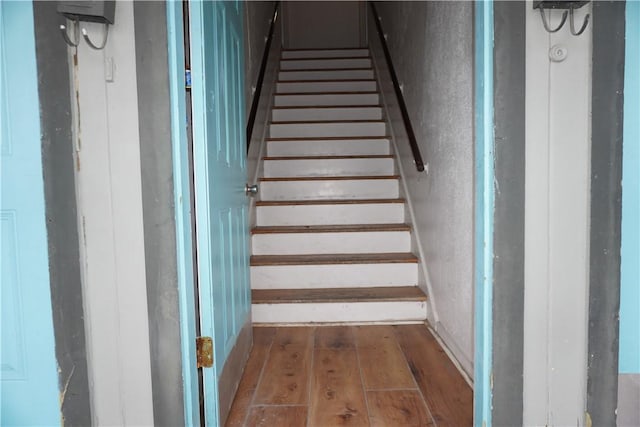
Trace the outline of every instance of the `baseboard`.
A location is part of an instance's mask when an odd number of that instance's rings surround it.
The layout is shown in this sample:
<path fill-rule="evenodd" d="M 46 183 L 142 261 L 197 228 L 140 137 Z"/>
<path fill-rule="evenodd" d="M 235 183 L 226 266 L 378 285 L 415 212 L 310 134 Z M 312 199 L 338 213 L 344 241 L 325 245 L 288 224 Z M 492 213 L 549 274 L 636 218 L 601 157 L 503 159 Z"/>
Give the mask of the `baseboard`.
<path fill-rule="evenodd" d="M 434 335 L 449 357 L 454 363 L 454 364 L 471 387 L 473 387 L 473 361 L 469 360 L 455 342 L 446 329 L 439 321 L 434 328 L 429 325 L 428 326 L 432 331 Z"/>
<path fill-rule="evenodd" d="M 224 425 L 228 416 L 241 378 L 253 344 L 252 327 L 251 317 L 249 317 L 239 334 L 237 341 L 230 353 L 220 375 L 218 386 L 219 403 L 220 425 Z"/>

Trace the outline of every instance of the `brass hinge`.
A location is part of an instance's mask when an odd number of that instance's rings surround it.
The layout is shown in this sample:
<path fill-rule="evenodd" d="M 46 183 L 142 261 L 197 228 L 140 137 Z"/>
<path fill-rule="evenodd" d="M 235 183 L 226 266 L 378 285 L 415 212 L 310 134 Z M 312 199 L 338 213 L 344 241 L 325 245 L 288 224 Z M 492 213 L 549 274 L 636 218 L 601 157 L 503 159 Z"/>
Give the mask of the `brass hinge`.
<path fill-rule="evenodd" d="M 213 366 L 213 342 L 211 337 L 196 337 L 196 348 L 197 364 L 197 368 L 202 368 L 200 367 L 208 368 Z"/>

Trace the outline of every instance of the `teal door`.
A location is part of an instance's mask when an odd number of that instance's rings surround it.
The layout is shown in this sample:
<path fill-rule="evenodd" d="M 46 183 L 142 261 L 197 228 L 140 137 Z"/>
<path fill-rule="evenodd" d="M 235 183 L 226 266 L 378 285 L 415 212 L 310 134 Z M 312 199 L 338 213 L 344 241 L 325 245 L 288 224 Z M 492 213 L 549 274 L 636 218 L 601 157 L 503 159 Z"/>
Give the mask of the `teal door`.
<path fill-rule="evenodd" d="M 0 170 L 1 188 L 0 198 L 1 278 L 0 308 L 1 316 L 0 381 L 0 425 L 60 425 L 60 413 L 49 280 L 42 165 L 40 141 L 39 109 L 32 2 L 0 1 L 0 139 L 1 162 Z"/>
<path fill-rule="evenodd" d="M 243 47 L 243 2 L 199 1 L 190 3 L 190 31 L 191 47 L 195 202 L 200 325 L 200 335 L 214 337 L 214 367 L 203 369 L 206 424 L 215 426 L 219 421 L 217 385 L 227 358 L 237 339 L 239 333 L 249 320 L 250 304 L 248 237 L 248 202 L 245 194 L 246 174 L 246 161 Z"/>

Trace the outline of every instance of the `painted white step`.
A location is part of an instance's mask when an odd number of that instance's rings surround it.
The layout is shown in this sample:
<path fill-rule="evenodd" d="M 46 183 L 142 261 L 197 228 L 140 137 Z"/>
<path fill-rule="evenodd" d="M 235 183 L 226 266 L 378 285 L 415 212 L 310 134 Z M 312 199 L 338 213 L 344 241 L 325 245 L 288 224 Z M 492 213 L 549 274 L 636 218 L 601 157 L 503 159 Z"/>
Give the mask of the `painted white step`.
<path fill-rule="evenodd" d="M 300 201 L 256 201 L 256 225 L 261 226 L 319 225 L 354 224 L 405 223 L 405 207 L 403 199 L 381 199 L 377 200 L 322 200 Z"/>
<path fill-rule="evenodd" d="M 361 176 L 327 177 L 281 178 L 260 178 L 260 200 L 291 200 L 344 199 L 387 199 L 399 197 L 399 176 L 385 176 L 365 177 Z"/>
<path fill-rule="evenodd" d="M 381 302 L 317 303 L 261 304 L 252 304 L 252 321 L 257 324 L 298 324 L 305 325 L 311 323 L 366 323 L 389 324 L 400 324 L 423 323 L 427 317 L 427 306 L 425 301 L 383 301 Z"/>
<path fill-rule="evenodd" d="M 351 92 L 369 92 L 377 90 L 377 85 L 375 80 L 350 80 L 338 81 L 335 80 L 331 81 L 292 81 L 278 82 L 276 90 L 277 93 L 292 93 L 315 92 L 342 92 L 346 91 Z"/>
<path fill-rule="evenodd" d="M 368 68 L 354 69 L 320 70 L 280 71 L 278 75 L 279 82 L 280 81 L 320 80 L 332 80 L 355 79 L 374 79 L 374 72 L 372 68 L 366 67 Z"/>
<path fill-rule="evenodd" d="M 277 107 L 272 109 L 272 121 L 301 121 L 324 120 L 382 120 L 382 108 L 378 106 L 367 106 L 337 107 L 333 106 L 317 107 Z"/>
<path fill-rule="evenodd" d="M 323 106 L 327 105 L 331 106 L 358 105 L 379 105 L 379 94 L 376 92 L 371 92 L 367 93 L 344 93 L 300 94 L 275 94 L 274 106 Z"/>
<path fill-rule="evenodd" d="M 286 59 L 301 58 L 320 58 L 318 57 L 327 58 L 352 57 L 365 57 L 369 56 L 369 50 L 365 48 L 361 48 L 357 49 L 320 49 L 298 50 L 282 50 L 282 58 Z"/>
<path fill-rule="evenodd" d="M 405 224 L 373 224 L 369 225 L 359 224 L 357 225 L 299 226 L 291 227 L 255 227 L 252 231 L 252 254 L 257 255 L 268 255 L 325 254 L 352 254 L 366 251 L 372 253 L 410 252 L 411 248 L 411 240 L 410 227 Z"/>
<path fill-rule="evenodd" d="M 326 254 L 298 255 L 289 256 L 281 255 L 251 255 L 251 266 L 250 270 L 252 289 L 287 289 L 336 288 L 406 286 L 415 286 L 417 282 L 418 271 L 417 266 L 417 259 L 412 253 L 403 253 L 381 254 L 350 254 L 346 255 Z"/>
<path fill-rule="evenodd" d="M 394 157 L 390 155 L 383 156 L 334 156 L 312 157 L 264 157 L 264 177 L 298 177 L 321 176 L 362 176 L 385 175 L 393 175 L 395 171 Z"/>
<path fill-rule="evenodd" d="M 322 58 L 318 59 L 284 59 L 280 61 L 280 70 L 306 70 L 329 69 L 342 69 L 365 68 L 371 67 L 371 62 L 370 58 Z"/>
<path fill-rule="evenodd" d="M 387 155 L 391 153 L 390 140 L 387 138 L 361 138 L 339 139 L 306 138 L 308 139 L 285 139 L 281 140 L 273 139 L 267 139 L 267 156 L 304 156 L 302 155 L 317 156 L 346 155 Z"/>
<path fill-rule="evenodd" d="M 426 296 L 418 287 L 401 287 L 295 289 L 285 290 L 278 289 L 270 290 L 252 290 L 252 320 L 256 323 L 268 324 L 281 323 L 322 323 L 355 322 L 404 323 L 425 321 L 427 315 Z"/>
<path fill-rule="evenodd" d="M 386 122 L 381 121 L 349 121 L 341 122 L 337 121 L 317 122 L 271 122 L 269 131 L 271 138 L 295 138 L 318 137 L 351 137 L 360 136 L 364 137 L 371 136 L 386 136 Z"/>

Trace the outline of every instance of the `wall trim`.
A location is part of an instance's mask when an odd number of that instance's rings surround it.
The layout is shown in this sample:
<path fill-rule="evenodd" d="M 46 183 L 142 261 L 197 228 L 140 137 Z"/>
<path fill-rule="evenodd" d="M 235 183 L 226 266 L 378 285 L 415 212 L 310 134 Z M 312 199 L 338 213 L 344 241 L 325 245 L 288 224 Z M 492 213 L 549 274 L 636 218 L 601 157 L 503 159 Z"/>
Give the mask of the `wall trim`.
<path fill-rule="evenodd" d="M 498 1 L 494 3 L 494 87 L 495 179 L 500 189 L 495 195 L 493 279 L 493 297 L 492 332 L 493 336 L 492 361 L 492 419 L 495 426 L 523 425 L 523 417 L 524 288 L 525 200 L 525 71 L 526 63 L 525 2 Z"/>
<path fill-rule="evenodd" d="M 620 265 L 621 229 L 623 106 L 625 48 L 625 2 L 607 1 L 592 2 L 593 27 L 592 92 L 591 162 L 590 245 L 588 350 L 587 411 L 593 425 L 615 425 L 616 417 L 618 382 L 618 364 L 620 284 Z"/>

